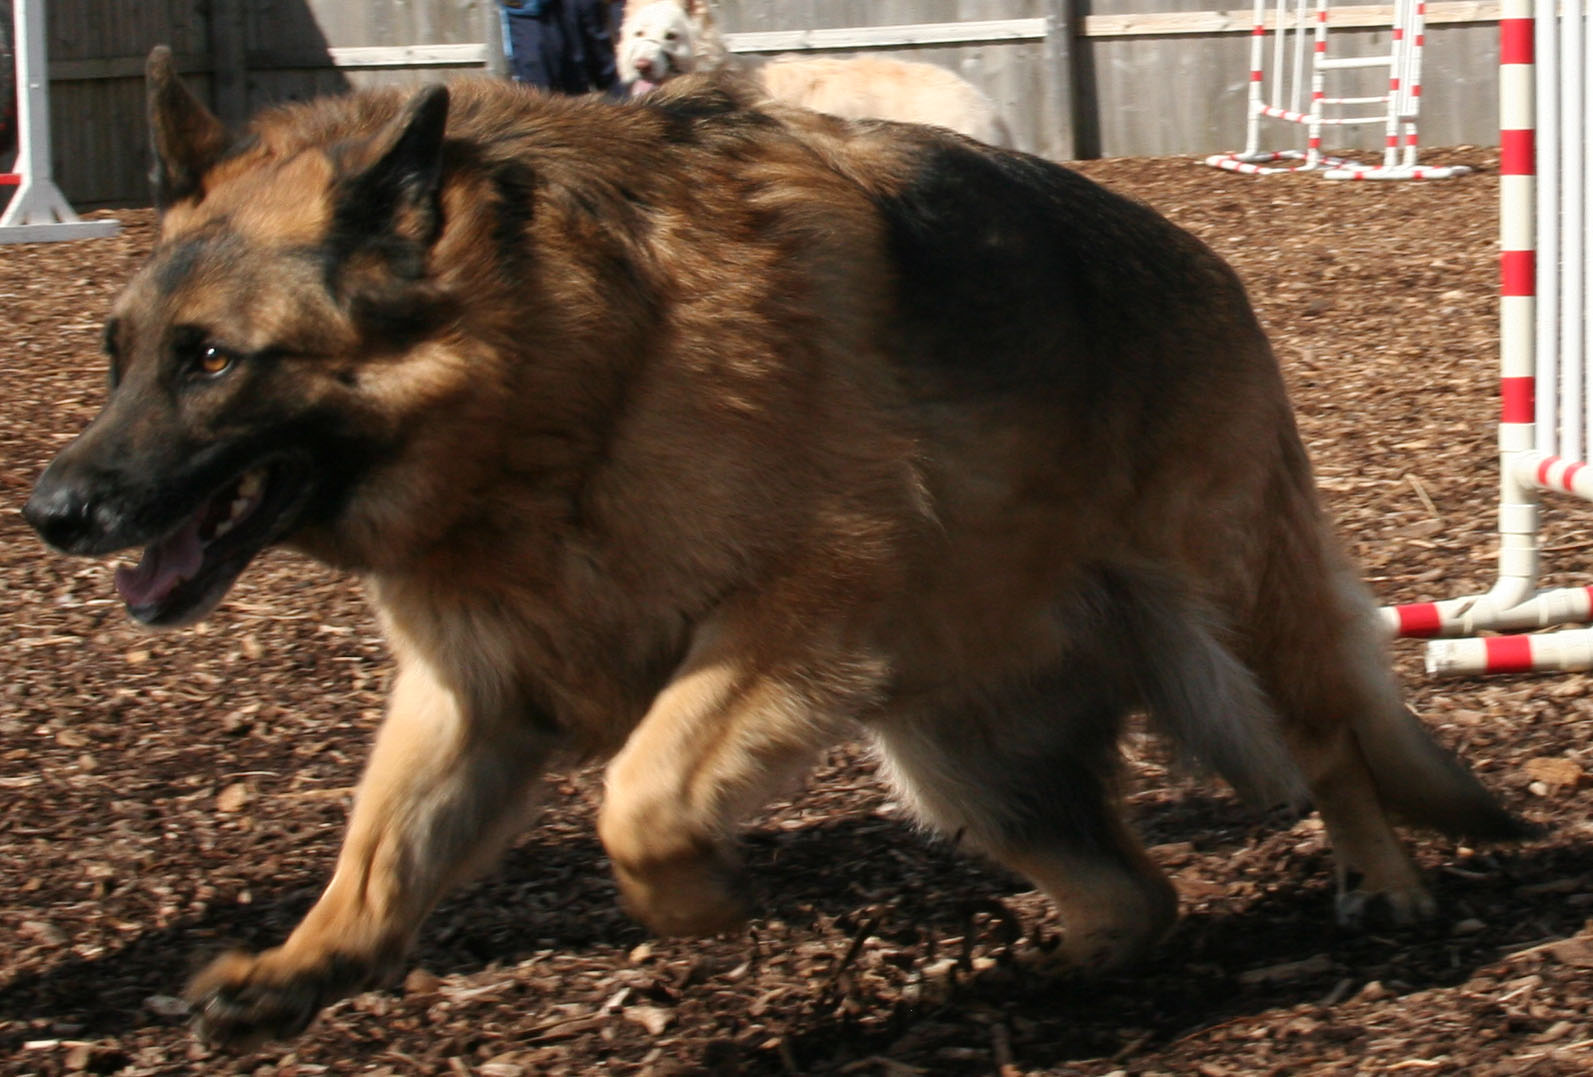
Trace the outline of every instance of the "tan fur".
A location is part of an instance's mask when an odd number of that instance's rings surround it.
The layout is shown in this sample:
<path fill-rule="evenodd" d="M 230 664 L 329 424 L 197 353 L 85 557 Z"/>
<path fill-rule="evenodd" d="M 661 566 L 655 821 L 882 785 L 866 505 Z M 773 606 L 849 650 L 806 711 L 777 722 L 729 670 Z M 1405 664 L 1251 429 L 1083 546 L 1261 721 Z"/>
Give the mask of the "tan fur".
<path fill-rule="evenodd" d="M 757 69 L 756 78 L 771 98 L 848 119 L 879 119 L 939 125 L 996 146 L 1011 146 L 1011 134 L 990 100 L 957 74 L 939 66 L 877 57 L 848 58 L 779 58 Z"/>
<path fill-rule="evenodd" d="M 996 146 L 1012 146 L 1011 132 L 990 98 L 962 77 L 939 65 L 872 56 L 807 58 L 790 56 L 748 66 L 750 75 L 773 100 L 849 119 L 879 119 L 939 125 Z M 643 78 L 649 87 L 683 74 L 746 64 L 733 58 L 725 47 L 710 5 L 702 0 L 634 0 L 626 6 L 617 49 L 621 81 L 630 85 Z"/>
<path fill-rule="evenodd" d="M 119 381 L 105 412 L 45 473 L 26 512 L 52 543 L 83 553 L 160 539 L 174 522 L 128 523 L 173 501 L 193 458 L 235 439 L 290 479 L 337 491 L 304 511 L 285 541 L 364 577 L 400 670 L 330 887 L 281 948 L 219 959 L 190 988 L 207 1037 L 241 1043 L 297 1031 L 325 1001 L 391 975 L 427 913 L 450 886 L 490 861 L 527 818 L 549 759 L 607 759 L 607 796 L 597 825 L 629 908 L 662 932 L 719 931 L 744 915 L 732 838 L 738 823 L 837 738 L 862 733 L 918 817 L 1033 878 L 1059 905 L 1074 962 L 1107 967 L 1141 954 L 1173 920 L 1174 895 L 1121 818 L 1112 757 L 1124 713 L 1141 706 L 1195 754 L 1263 802 L 1293 796 L 1302 773 L 1339 850 L 1343 915 L 1381 894 L 1403 916 L 1432 907 L 1383 810 L 1389 802 L 1425 825 L 1501 837 L 1513 822 L 1404 715 L 1363 596 L 1322 520 L 1276 364 L 1234 275 L 1191 235 L 1055 166 L 908 125 L 849 125 L 802 110 L 751 106 L 736 84 L 687 79 L 633 106 L 549 98 L 496 84 L 461 82 L 442 95 L 360 94 L 266 112 L 234 157 L 183 151 L 181 115 L 154 60 L 167 204 L 155 255 L 115 304 L 110 334 Z M 180 327 L 196 328 L 241 355 L 224 377 L 196 377 L 173 346 Z M 201 615 L 219 596 L 172 610 L 172 619 Z M 1408 764 L 1421 793 L 1399 794 Z"/>

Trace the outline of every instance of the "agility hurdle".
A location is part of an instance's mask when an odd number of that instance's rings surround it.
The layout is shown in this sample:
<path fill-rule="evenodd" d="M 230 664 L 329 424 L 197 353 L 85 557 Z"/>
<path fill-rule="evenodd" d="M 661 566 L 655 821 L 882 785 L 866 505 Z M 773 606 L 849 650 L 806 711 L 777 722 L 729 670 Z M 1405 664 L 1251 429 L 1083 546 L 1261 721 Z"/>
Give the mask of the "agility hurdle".
<path fill-rule="evenodd" d="M 1593 322 L 1586 293 L 1593 278 L 1593 248 L 1588 241 L 1589 214 L 1593 211 L 1593 154 L 1588 150 L 1589 119 L 1593 117 L 1593 77 L 1586 72 L 1593 57 L 1593 23 L 1588 0 L 1504 0 L 1501 23 L 1500 304 L 1501 371 L 1499 544 L 1497 581 L 1489 591 L 1474 596 L 1386 608 L 1382 615 L 1399 637 L 1432 637 L 1425 660 L 1429 673 L 1460 674 L 1593 669 L 1593 630 L 1585 628 L 1546 633 L 1475 637 L 1478 632 L 1519 633 L 1552 626 L 1593 623 L 1593 586 L 1538 590 L 1540 574 L 1539 502 L 1542 491 L 1557 491 L 1593 501 L 1593 469 L 1588 462 L 1593 399 L 1586 366 L 1593 353 Z"/>
<path fill-rule="evenodd" d="M 14 30 L 19 47 L 15 51 L 18 94 L 18 157 L 14 174 L 17 187 L 0 218 L 0 243 L 55 241 L 111 236 L 120 229 L 116 221 L 83 221 L 76 215 L 53 180 L 51 155 L 45 22 L 45 7 L 42 0 L 13 0 Z"/>
<path fill-rule="evenodd" d="M 1423 166 L 1418 163 L 1417 119 L 1421 90 L 1420 79 L 1425 13 L 1425 0 L 1397 0 L 1393 8 L 1390 51 L 1386 54 L 1337 57 L 1329 56 L 1329 12 L 1326 0 L 1315 0 L 1314 13 L 1308 17 L 1307 0 L 1275 0 L 1271 27 L 1272 59 L 1270 79 L 1264 64 L 1268 34 L 1266 0 L 1255 0 L 1251 46 L 1246 147 L 1241 152 L 1209 156 L 1204 163 L 1227 170 L 1258 175 L 1299 171 L 1319 171 L 1324 178 L 1359 180 L 1392 179 L 1443 179 L 1470 171 L 1464 166 Z M 1381 124 L 1385 130 L 1385 147 L 1381 165 L 1366 165 L 1322 154 L 1322 129 Z M 1381 67 L 1388 70 L 1388 92 L 1371 96 L 1329 97 L 1326 93 L 1326 74 L 1333 71 Z M 1262 151 L 1259 145 L 1263 120 L 1281 121 L 1306 128 L 1306 150 Z M 1378 112 L 1344 115 L 1342 109 L 1379 105 Z M 1308 77 L 1310 88 L 1309 108 L 1303 100 Z M 1310 37 L 1309 61 L 1307 57 L 1307 33 Z M 1287 75 L 1284 66 L 1292 51 Z"/>

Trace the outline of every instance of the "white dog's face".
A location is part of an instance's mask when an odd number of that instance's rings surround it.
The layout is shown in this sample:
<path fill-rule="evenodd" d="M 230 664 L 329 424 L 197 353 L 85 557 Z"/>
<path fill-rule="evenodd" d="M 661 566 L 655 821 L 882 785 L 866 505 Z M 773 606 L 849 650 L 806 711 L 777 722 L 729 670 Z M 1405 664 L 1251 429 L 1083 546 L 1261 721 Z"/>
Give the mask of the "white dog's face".
<path fill-rule="evenodd" d="M 693 71 L 695 64 L 695 30 L 686 9 L 675 0 L 657 0 L 627 11 L 621 27 L 617 62 L 621 81 L 630 86 L 633 94 L 647 92 L 673 77 Z"/>

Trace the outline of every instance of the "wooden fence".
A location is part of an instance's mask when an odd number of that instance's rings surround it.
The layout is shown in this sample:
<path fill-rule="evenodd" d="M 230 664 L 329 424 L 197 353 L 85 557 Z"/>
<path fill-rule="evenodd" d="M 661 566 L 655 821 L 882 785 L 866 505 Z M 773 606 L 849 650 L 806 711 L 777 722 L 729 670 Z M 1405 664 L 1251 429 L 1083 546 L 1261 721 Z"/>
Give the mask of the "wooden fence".
<path fill-rule="evenodd" d="M 1207 153 L 1242 144 L 1251 11 L 1210 9 L 1211 0 L 719 0 L 719 21 L 737 52 L 878 52 L 947 65 L 979 85 L 999 103 L 1023 148 L 1055 158 Z M 157 42 L 171 45 L 187 78 L 224 118 L 237 122 L 263 103 L 384 83 L 414 83 L 502 69 L 497 0 L 48 0 L 53 133 L 57 180 L 78 208 L 147 201 L 142 59 Z M 1496 142 L 1497 0 L 1430 0 L 1421 135 L 1428 145 Z M 1387 50 L 1388 4 L 1334 6 L 1335 48 L 1349 52 Z M 1277 148 L 1296 144 L 1299 132 L 1278 125 Z"/>

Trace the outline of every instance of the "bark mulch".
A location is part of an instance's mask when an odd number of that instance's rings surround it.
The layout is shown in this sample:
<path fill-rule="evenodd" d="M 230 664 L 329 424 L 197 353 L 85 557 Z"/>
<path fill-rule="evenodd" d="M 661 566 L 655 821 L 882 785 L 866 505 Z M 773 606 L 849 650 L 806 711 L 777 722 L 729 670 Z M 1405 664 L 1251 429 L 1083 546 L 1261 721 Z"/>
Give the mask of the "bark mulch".
<path fill-rule="evenodd" d="M 835 750 L 800 793 L 753 822 L 745 839 L 760 913 L 745 931 L 705 941 L 654 940 L 621 913 L 591 821 L 599 784 L 591 772 L 555 775 L 548 813 L 489 877 L 458 892 L 431 918 L 404 984 L 337 1004 L 300 1041 L 235 1058 L 196 1045 L 175 996 L 197 960 L 231 942 L 259 948 L 279 940 L 323 885 L 390 672 L 389 657 L 354 584 L 294 555 L 266 555 L 211 620 L 186 631 L 152 636 L 129 624 L 112 592 L 109 566 L 48 555 L 17 515 L 41 464 L 93 414 L 105 390 L 97 333 L 108 300 L 151 242 L 150 214 L 129 210 L 117 240 L 5 248 L 0 259 L 0 817 L 0 1073 L 517 1074 L 1201 1074 L 1567 1074 L 1593 1071 L 1589 970 L 1593 965 L 1593 703 L 1586 674 L 1437 682 L 1422 671 L 1419 644 L 1394 645 L 1402 677 L 1420 713 L 1515 809 L 1555 830 L 1519 848 L 1474 849 L 1422 836 L 1415 840 L 1442 909 L 1432 923 L 1349 932 L 1333 926 L 1330 858 L 1316 818 L 1256 817 L 1215 786 L 1170 775 L 1155 746 L 1135 735 L 1127 745 L 1135 822 L 1178 885 L 1186 915 L 1152 960 L 1128 973 L 1088 979 L 1048 965 L 1060 928 L 1026 884 L 912 832 L 855 749 Z M 1428 185 L 1336 185 L 1305 177 L 1244 178 L 1175 159 L 1090 162 L 1082 170 L 1161 209 L 1228 255 L 1244 275 L 1285 366 L 1326 500 L 1380 597 L 1398 602 L 1470 593 L 1492 582 L 1497 153 L 1463 146 L 1431 157 L 1475 165 L 1475 175 Z M 1579 580 L 1593 545 L 1593 512 L 1551 501 L 1546 525 L 1555 582 Z"/>

